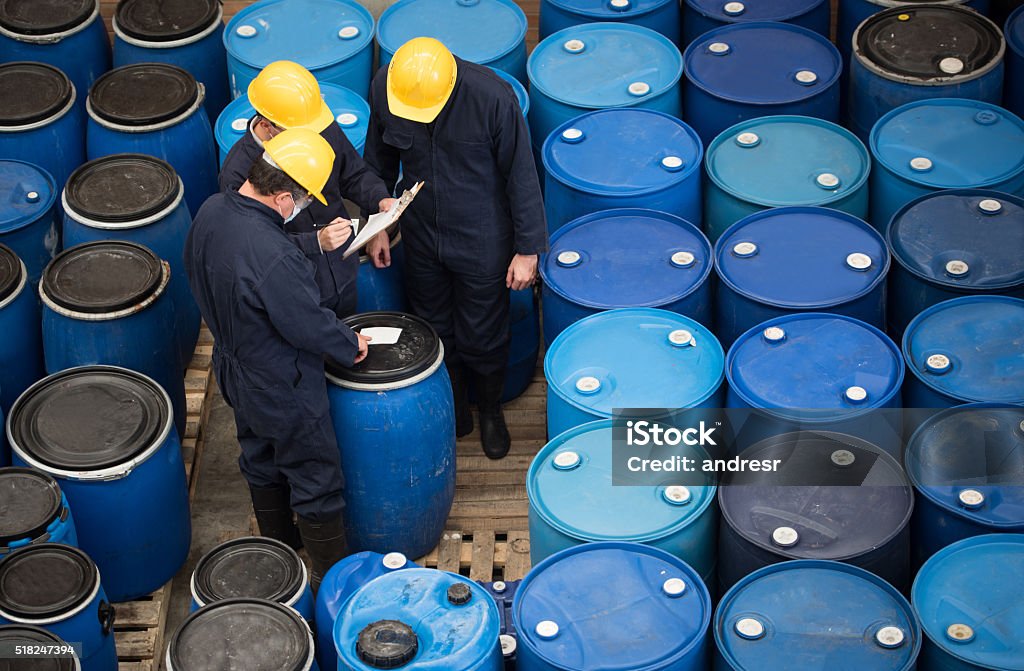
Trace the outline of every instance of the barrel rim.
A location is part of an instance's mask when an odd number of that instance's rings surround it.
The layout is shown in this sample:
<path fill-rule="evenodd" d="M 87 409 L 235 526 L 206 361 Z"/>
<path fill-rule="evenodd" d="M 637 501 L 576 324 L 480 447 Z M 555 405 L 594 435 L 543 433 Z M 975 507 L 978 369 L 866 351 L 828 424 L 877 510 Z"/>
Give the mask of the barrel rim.
<path fill-rule="evenodd" d="M 14 623 L 41 626 L 54 624 L 69 620 L 88 608 L 92 602 L 96 600 L 102 588 L 102 583 L 98 565 L 80 548 L 60 543 L 41 543 L 26 546 L 13 551 L 6 555 L 0 562 L 1 567 L 20 555 L 48 551 L 61 552 L 75 557 L 83 567 L 91 567 L 87 590 L 82 590 L 83 594 L 76 603 L 65 612 L 52 613 L 33 616 L 5 611 L 0 605 L 0 616 Z"/>
<path fill-rule="evenodd" d="M 294 549 L 279 540 L 262 536 L 246 536 L 230 540 L 215 546 L 200 558 L 195 567 L 190 578 L 190 593 L 195 603 L 201 608 L 224 599 L 218 599 L 206 589 L 205 581 L 197 580 L 201 573 L 220 553 L 239 545 L 263 545 L 275 548 L 290 559 L 299 569 L 292 581 L 284 586 L 273 598 L 267 596 L 267 599 L 294 608 L 303 595 L 308 584 L 308 570 Z M 256 598 L 254 597 L 236 597 L 240 598 Z"/>
<path fill-rule="evenodd" d="M 135 31 L 119 24 L 118 17 L 124 13 L 134 0 L 123 0 L 118 2 L 112 19 L 112 28 L 116 37 L 134 46 L 153 49 L 182 47 L 198 42 L 213 33 L 219 28 L 223 26 L 223 8 L 221 0 L 214 0 L 210 1 L 211 9 L 204 18 L 206 22 L 199 24 L 187 30 L 162 36 L 154 34 L 147 34 L 142 31 Z"/>
<path fill-rule="evenodd" d="M 625 12 L 613 12 L 585 9 L 576 6 L 572 0 L 544 0 L 541 6 L 548 4 L 571 15 L 581 16 L 596 19 L 607 20 L 611 17 L 629 16 L 629 18 L 642 17 L 671 6 L 677 3 L 672 0 L 651 0 L 651 6 L 638 10 L 630 9 Z M 825 0 L 815 0 L 821 2 Z"/>
<path fill-rule="evenodd" d="M 104 156 L 85 162 L 73 171 L 61 192 L 61 204 L 66 214 L 72 219 L 81 224 L 91 228 L 111 230 L 121 230 L 141 227 L 163 219 L 176 209 L 184 198 L 184 186 L 180 175 L 167 161 L 151 155 L 132 153 L 123 153 Z M 84 175 L 109 163 L 130 160 L 146 163 L 164 172 L 168 177 L 173 176 L 176 188 L 161 200 L 149 205 L 138 213 L 109 215 L 96 212 L 87 212 L 81 203 L 73 203 L 74 197 L 69 199 L 69 186 L 75 185 Z"/>
<path fill-rule="evenodd" d="M 34 634 L 40 639 L 38 642 L 48 641 L 54 645 L 66 645 L 66 642 L 59 636 L 40 626 L 29 624 L 5 624 L 0 626 L 0 633 L 6 631 L 19 630 L 29 632 Z M 72 650 L 70 658 L 59 658 L 62 659 L 69 659 L 72 663 L 68 665 L 61 664 L 58 671 L 81 671 L 81 662 L 78 653 Z M 13 639 L 16 641 L 20 639 Z"/>
<path fill-rule="evenodd" d="M 74 35 L 88 28 L 100 13 L 100 0 L 94 0 L 92 9 L 89 13 L 79 17 L 68 23 L 56 26 L 45 31 L 28 28 L 22 24 L 21 30 L 11 22 L 0 22 L 0 33 L 15 40 L 32 43 L 36 42 L 47 43 L 58 42 Z"/>
<path fill-rule="evenodd" d="M 52 503 L 45 516 L 45 521 L 16 534 L 8 535 L 0 535 L 0 545 L 8 546 L 10 542 L 25 539 L 35 540 L 41 537 L 55 521 L 59 519 L 67 508 L 66 500 L 56 480 L 48 474 L 37 469 L 15 466 L 0 467 L 0 478 L 9 475 L 18 474 L 35 478 L 43 482 L 46 488 L 54 495 Z"/>
<path fill-rule="evenodd" d="M 10 133 L 30 131 L 56 122 L 69 113 L 74 106 L 77 99 L 77 90 L 70 78 L 64 71 L 57 67 L 46 63 L 31 61 L 11 61 L 0 64 L 0 69 L 27 65 L 42 70 L 48 70 L 58 74 L 61 79 L 61 84 L 66 85 L 67 91 L 64 97 L 64 102 L 56 107 L 52 107 L 42 113 L 38 113 L 20 123 L 13 125 L 0 122 L 0 133 Z M 24 163 L 29 163 L 25 161 L 18 161 Z"/>
<path fill-rule="evenodd" d="M 1004 38 L 1011 51 L 1024 59 L 1024 37 L 1020 34 L 1024 32 L 1024 28 L 1019 32 L 1015 30 L 1010 30 L 1011 25 L 1021 24 L 1024 27 L 1024 5 L 1013 11 L 1007 18 L 1003 28 Z"/>
<path fill-rule="evenodd" d="M 339 387 L 357 390 L 393 390 L 410 386 L 429 377 L 438 370 L 443 362 L 444 348 L 441 338 L 430 324 L 425 319 L 407 312 L 379 310 L 353 314 L 343 320 L 346 326 L 354 331 L 367 325 L 366 322 L 378 318 L 389 318 L 415 324 L 426 329 L 435 338 L 437 356 L 428 356 L 405 371 L 384 374 L 368 373 L 354 373 L 351 368 L 345 367 L 329 359 L 325 368 L 328 380 Z"/>
<path fill-rule="evenodd" d="M 144 62 L 123 65 L 112 69 L 98 76 L 91 86 L 86 99 L 86 110 L 90 119 L 100 125 L 120 132 L 133 133 L 149 132 L 173 126 L 185 120 L 201 108 L 205 98 L 205 86 L 191 73 L 179 66 L 170 63 Z M 126 119 L 95 105 L 95 97 L 97 93 L 102 95 L 104 87 L 112 80 L 134 70 L 164 71 L 168 75 L 178 76 L 191 89 L 186 99 L 173 108 L 144 119 Z M 190 93 L 194 86 L 194 94 Z"/>
<path fill-rule="evenodd" d="M 27 268 L 25 264 L 17 254 L 7 246 L 0 243 L 0 255 L 8 252 L 17 261 L 20 272 L 18 280 L 12 283 L 9 292 L 4 292 L 4 287 L 0 286 L 0 311 L 14 302 L 25 288 L 27 283 Z M 1 422 L 3 417 L 0 417 Z"/>
<path fill-rule="evenodd" d="M 772 17 L 766 17 L 761 21 L 786 22 L 808 15 L 825 3 L 825 0 L 813 0 L 800 10 L 787 13 L 783 13 Z M 685 5 L 702 16 L 717 21 L 731 24 L 736 23 L 745 23 L 746 21 L 732 17 L 723 13 L 714 13 L 698 4 L 699 0 L 684 0 Z M 867 0 L 870 2 L 874 0 Z"/>
<path fill-rule="evenodd" d="M 8 220 L 15 222 L 10 224 L 0 221 L 0 225 L 9 226 L 2 231 L 6 234 L 13 233 L 37 222 L 51 212 L 52 217 L 52 209 L 57 199 L 57 190 L 55 180 L 49 171 L 35 164 L 24 161 L 11 159 L 0 159 L 0 169 L 5 164 L 19 164 L 37 172 L 43 178 L 49 194 L 45 200 L 41 200 L 35 214 L 22 217 L 18 219 Z"/>
<path fill-rule="evenodd" d="M 525 41 L 528 30 L 528 23 L 525 13 L 520 6 L 511 0 L 481 0 L 503 6 L 508 9 L 512 10 L 516 17 L 519 27 L 517 39 L 509 46 L 485 61 L 474 61 L 475 63 L 486 66 L 522 48 L 525 49 Z M 390 17 L 403 9 L 416 3 L 430 0 L 399 0 L 386 8 L 377 20 L 373 32 L 376 42 L 380 49 L 389 53 L 394 54 L 401 45 L 388 45 L 387 40 L 382 34 L 381 30 L 385 22 L 385 17 Z M 456 5 L 462 6 L 461 2 L 455 2 Z"/>

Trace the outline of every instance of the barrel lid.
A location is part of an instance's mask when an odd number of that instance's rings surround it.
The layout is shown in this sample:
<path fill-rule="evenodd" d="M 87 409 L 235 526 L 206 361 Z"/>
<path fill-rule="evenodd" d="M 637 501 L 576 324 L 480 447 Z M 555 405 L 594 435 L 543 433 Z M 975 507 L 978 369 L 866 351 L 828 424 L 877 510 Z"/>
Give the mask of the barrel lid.
<path fill-rule="evenodd" d="M 794 313 L 767 321 L 744 333 L 729 350 L 725 369 L 730 389 L 752 407 L 770 409 L 774 413 L 809 420 L 817 418 L 834 420 L 837 414 L 858 413 L 868 409 L 889 406 L 900 390 L 905 370 L 900 349 L 880 330 L 856 319 L 840 315 L 820 313 Z M 765 335 L 770 329 L 783 331 L 771 340 Z M 858 395 L 851 398 L 851 389 Z"/>
<path fill-rule="evenodd" d="M 575 546 L 552 555 L 533 568 L 522 581 L 513 598 L 512 614 L 520 645 L 531 648 L 531 657 L 540 658 L 548 667 L 572 671 L 601 668 L 610 671 L 633 669 L 673 668 L 702 643 L 710 620 L 711 604 L 706 587 L 696 572 L 679 558 L 649 546 L 616 542 L 601 542 Z"/>
<path fill-rule="evenodd" d="M 999 28 L 991 21 L 972 9 L 954 5 L 925 5 L 916 7 L 896 7 L 874 14 L 858 27 L 854 40 L 855 56 L 885 76 L 899 79 L 924 80 L 971 79 L 989 70 L 1002 60 L 1004 41 Z"/>
<path fill-rule="evenodd" d="M 13 552 L 0 562 L 0 614 L 34 620 L 42 620 L 67 614 L 90 600 L 99 580 L 98 570 L 93 562 L 82 550 L 66 545 L 46 543 L 35 545 L 30 545 Z"/>
<path fill-rule="evenodd" d="M 127 369 L 97 366 L 70 369 L 50 376 L 28 389 L 12 408 L 9 425 L 13 446 L 48 467 L 75 472 L 101 470 L 130 461 L 154 445 L 166 429 L 169 415 L 166 394 L 148 378 Z"/>
<path fill-rule="evenodd" d="M 665 189 L 689 179 L 700 167 L 703 152 L 701 143 L 695 132 L 680 120 L 657 111 L 634 108 L 622 108 L 588 113 L 565 123 L 549 135 L 543 146 L 543 163 L 547 174 L 573 189 L 608 196 L 636 196 Z"/>
<path fill-rule="evenodd" d="M 48 298 L 61 307 L 77 312 L 89 314 L 102 314 L 116 312 L 136 306 L 152 296 L 158 290 L 163 278 L 163 269 L 160 259 L 151 251 L 142 245 L 120 241 L 99 241 L 75 246 L 61 253 L 49 263 L 42 278 L 43 290 Z"/>
<path fill-rule="evenodd" d="M 628 0 L 624 2 L 611 2 L 611 0 L 547 0 L 549 4 L 571 14 L 599 20 L 616 21 L 626 20 L 650 13 L 663 6 L 671 4 L 671 0 Z"/>
<path fill-rule="evenodd" d="M 348 0 L 266 0 L 249 6 L 236 13 L 227 26 L 223 39 L 229 56 L 257 69 L 277 60 L 292 60 L 311 70 L 315 70 L 339 63 L 351 58 L 371 44 L 374 36 L 374 21 L 371 13 L 355 2 Z"/>
<path fill-rule="evenodd" d="M 456 56 L 473 63 L 488 64 L 523 46 L 527 29 L 527 20 L 523 10 L 511 0 L 401 0 L 386 9 L 381 15 L 377 27 L 377 40 L 382 50 L 393 54 L 408 40 L 421 36 L 433 37 L 446 45 Z"/>
<path fill-rule="evenodd" d="M 168 652 L 169 668 L 197 671 L 216 671 L 239 668 L 240 660 L 244 660 L 244 667 L 251 670 L 300 671 L 307 670 L 312 652 L 312 638 L 308 627 L 296 611 L 269 600 L 237 598 L 216 602 L 192 613 L 173 635 Z"/>
<path fill-rule="evenodd" d="M 764 567 L 744 578 L 725 595 L 715 614 L 714 637 L 730 668 L 742 670 L 781 668 L 819 668 L 825 660 L 841 660 L 844 668 L 901 671 L 912 668 L 922 643 L 920 627 L 907 599 L 883 580 L 860 568 L 841 563 L 812 560 L 797 560 Z"/>
<path fill-rule="evenodd" d="M 553 100 L 576 107 L 598 109 L 639 105 L 677 86 L 683 69 L 682 59 L 676 46 L 664 36 L 644 27 L 621 23 L 586 23 L 561 30 L 547 37 L 533 50 L 527 65 L 531 89 Z"/>
<path fill-rule="evenodd" d="M 528 114 L 530 106 L 530 102 L 528 92 L 521 82 L 509 73 L 503 70 L 491 68 L 495 74 L 508 83 L 512 87 L 524 116 Z"/>
<path fill-rule="evenodd" d="M 727 23 L 758 21 L 775 21 L 782 22 L 806 15 L 822 4 L 826 0 L 774 0 L 770 3 L 750 2 L 730 2 L 726 0 L 685 0 L 688 6 L 705 17 L 710 17 L 718 22 Z"/>
<path fill-rule="evenodd" d="M 683 55 L 686 75 L 695 86 L 718 98 L 753 104 L 780 104 L 802 100 L 822 93 L 838 79 L 841 69 L 841 58 L 837 49 L 824 37 L 808 29 L 796 25 L 773 22 L 745 22 L 724 26 L 705 33 L 688 47 Z M 786 43 L 786 50 L 776 48 L 781 43 Z"/>
<path fill-rule="evenodd" d="M 126 126 L 147 126 L 175 119 L 183 114 L 194 105 L 199 95 L 198 83 L 190 73 L 179 67 L 163 63 L 142 63 L 120 67 L 101 75 L 92 86 L 89 93 L 90 112 L 105 121 Z"/>
<path fill-rule="evenodd" d="M 136 221 L 151 217 L 167 209 L 180 196 L 181 184 L 176 172 L 168 163 L 155 157 L 141 154 L 116 154 L 92 160 L 76 169 L 71 175 L 65 190 L 65 197 L 68 207 L 74 212 L 91 220 L 110 223 L 120 223 Z"/>
<path fill-rule="evenodd" d="M 0 160 L 0 234 L 13 232 L 37 221 L 52 208 L 56 200 L 55 182 L 51 175 L 41 167 L 26 162 L 10 160 Z"/>
<path fill-rule="evenodd" d="M 85 23 L 97 10 L 97 0 L 0 0 L 0 27 L 18 35 L 49 35 L 65 32 Z"/>
<path fill-rule="evenodd" d="M 2 303 L 12 295 L 20 286 L 25 274 L 23 265 L 19 257 L 7 246 L 0 244 L 0 303 Z"/>
<path fill-rule="evenodd" d="M 1004 29 L 1005 38 L 1010 48 L 1017 54 L 1024 57 L 1024 9 L 1018 7 L 1007 19 Z"/>
<path fill-rule="evenodd" d="M 845 560 L 856 557 L 884 545 L 904 529 L 909 521 L 913 506 L 913 492 L 902 469 L 892 457 L 870 443 L 849 436 L 822 431 L 804 431 L 769 438 L 744 451 L 742 457 L 749 460 L 777 459 L 783 461 L 776 472 L 726 474 L 717 492 L 723 521 L 749 543 L 785 558 Z M 788 531 L 792 542 L 778 543 L 780 529 Z M 842 462 L 833 458 L 837 450 L 850 454 Z"/>
<path fill-rule="evenodd" d="M 863 143 L 847 130 L 833 123 L 821 119 L 797 116 L 770 116 L 741 122 L 723 132 L 708 146 L 706 163 L 708 176 L 722 190 L 742 200 L 764 206 L 819 205 L 838 201 L 863 188 L 870 173 L 870 156 Z"/>
<path fill-rule="evenodd" d="M 819 207 L 784 207 L 757 212 L 732 225 L 722 234 L 715 247 L 715 269 L 720 279 L 734 291 L 754 301 L 777 307 L 808 310 L 835 306 L 851 301 L 872 291 L 883 281 L 890 265 L 888 250 L 880 234 L 862 220 L 845 212 Z"/>
<path fill-rule="evenodd" d="M 221 6 L 219 0 L 121 0 L 116 7 L 115 18 L 118 29 L 127 35 L 136 39 L 154 42 L 168 42 L 187 38 L 199 34 L 219 20 L 221 13 Z"/>
<path fill-rule="evenodd" d="M 0 469 L 0 543 L 4 544 L 23 539 L 34 539 L 40 537 L 60 514 L 63 507 L 61 491 L 55 480 L 40 471 L 27 468 L 8 467 Z"/>
<path fill-rule="evenodd" d="M 975 666 L 996 671 L 1024 671 L 1024 638 L 1018 634 L 1024 629 L 1024 582 L 1010 577 L 1024 575 L 1024 534 L 988 534 L 965 539 L 940 550 L 925 563 L 914 582 L 911 600 L 929 639 L 944 652 L 954 658 Z"/>
<path fill-rule="evenodd" d="M 201 603 L 206 604 L 238 597 L 264 599 L 285 603 L 302 590 L 305 573 L 301 561 L 295 551 L 279 541 L 262 537 L 250 537 L 232 540 L 217 546 L 200 559 L 194 572 L 194 586 Z"/>
<path fill-rule="evenodd" d="M 956 188 L 979 188 L 996 185 L 1024 172 L 1024 154 L 1018 149 L 1024 142 L 1024 121 L 1003 108 L 980 101 L 947 98 L 915 101 L 894 109 L 881 118 L 872 129 L 869 142 L 872 154 L 883 166 L 903 179 L 937 189 Z"/>
<path fill-rule="evenodd" d="M 652 210 L 632 209 L 613 209 L 586 215 L 557 230 L 552 236 L 551 247 L 541 267 L 541 275 L 547 287 L 570 302 L 598 309 L 667 305 L 683 298 L 704 284 L 711 271 L 711 247 L 705 236 L 693 225 L 676 216 Z"/>
<path fill-rule="evenodd" d="M 1024 330 L 1024 300 L 1000 296 L 967 296 L 942 302 L 920 313 L 908 326 L 903 339 L 903 351 L 909 369 L 928 387 L 964 402 L 974 401 L 1024 403 L 1024 346 L 1021 341 Z"/>
<path fill-rule="evenodd" d="M 709 330 L 690 318 L 664 310 L 649 308 L 627 308 L 612 310 L 589 316 L 573 324 L 561 333 L 549 347 L 544 363 L 544 372 L 551 391 L 570 404 L 586 412 L 610 416 L 615 408 L 694 408 L 711 398 L 723 381 L 724 353 L 718 341 Z"/>
<path fill-rule="evenodd" d="M 894 259 L 910 273 L 931 283 L 965 291 L 976 290 L 990 291 L 1024 284 L 1024 257 L 1020 254 L 1024 246 L 1024 198 L 995 191 L 964 189 L 930 193 L 907 204 L 895 215 L 887 231 L 887 236 Z"/>
<path fill-rule="evenodd" d="M 23 126 L 47 120 L 65 109 L 71 101 L 75 91 L 70 79 L 60 70 L 50 65 L 34 62 L 11 62 L 0 65 L 0 127 L 14 127 Z"/>
<path fill-rule="evenodd" d="M 326 367 L 329 374 L 341 380 L 367 384 L 380 384 L 398 382 L 412 378 L 427 370 L 436 363 L 441 351 L 441 341 L 431 326 L 424 320 L 413 315 L 396 312 L 368 312 L 350 316 L 343 321 L 356 332 L 369 328 L 401 329 L 396 344 L 370 344 L 367 358 L 349 369 L 329 360 Z"/>
<path fill-rule="evenodd" d="M 22 644 L 66 647 L 68 644 L 56 635 L 39 627 L 19 624 L 17 625 L 0 625 L 0 649 L 11 651 L 13 646 Z M 6 668 L 12 671 L 76 671 L 80 668 L 74 656 L 70 655 L 66 657 L 55 657 L 19 659 L 15 668 L 15 664 L 12 660 L 9 666 L 4 667 L 0 662 L 0 668 Z"/>

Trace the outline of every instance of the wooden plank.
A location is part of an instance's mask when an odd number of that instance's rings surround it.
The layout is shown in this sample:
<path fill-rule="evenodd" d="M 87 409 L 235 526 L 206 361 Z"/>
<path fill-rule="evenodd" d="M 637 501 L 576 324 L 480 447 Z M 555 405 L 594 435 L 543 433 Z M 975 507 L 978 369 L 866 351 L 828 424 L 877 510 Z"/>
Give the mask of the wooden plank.
<path fill-rule="evenodd" d="M 155 600 L 141 600 L 116 604 L 115 627 L 119 629 L 150 628 L 156 627 L 161 623 L 159 618 L 163 600 L 157 599 Z"/>
<path fill-rule="evenodd" d="M 478 515 L 474 515 L 462 517 L 458 516 L 453 516 L 449 518 L 449 524 L 463 528 L 472 528 L 478 530 L 489 530 L 497 532 L 516 530 L 524 531 L 528 529 L 528 518 L 525 514 L 518 517 L 494 518 L 485 517 Z"/>
<path fill-rule="evenodd" d="M 145 659 L 150 660 L 154 658 L 154 653 L 157 648 L 155 632 L 156 628 L 122 631 L 115 630 L 115 645 L 117 649 L 118 655 L 121 660 L 140 660 Z"/>
<path fill-rule="evenodd" d="M 462 534 L 458 532 L 446 532 L 443 535 L 439 544 L 437 567 L 438 569 L 456 573 L 460 571 L 461 556 Z"/>
<path fill-rule="evenodd" d="M 473 535 L 469 577 L 473 580 L 486 582 L 493 580 L 494 571 L 495 535 L 492 531 L 478 531 L 474 530 Z"/>
<path fill-rule="evenodd" d="M 508 554 L 505 561 L 503 577 L 505 581 L 521 580 L 529 570 L 531 565 L 529 553 L 530 549 L 528 533 L 519 531 L 510 531 L 508 535 Z"/>

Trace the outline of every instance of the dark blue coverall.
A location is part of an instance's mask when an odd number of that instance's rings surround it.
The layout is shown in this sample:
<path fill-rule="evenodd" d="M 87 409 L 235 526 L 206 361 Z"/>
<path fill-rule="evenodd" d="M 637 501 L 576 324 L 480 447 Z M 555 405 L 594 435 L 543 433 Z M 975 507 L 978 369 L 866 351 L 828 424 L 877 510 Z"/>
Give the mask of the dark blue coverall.
<path fill-rule="evenodd" d="M 336 155 L 334 172 L 323 189 L 323 194 L 329 205 L 325 207 L 315 200 L 286 226 L 300 250 L 316 265 L 316 284 L 320 289 L 321 305 L 333 310 L 340 318 L 355 313 L 357 298 L 357 276 L 360 262 L 358 253 L 342 258 L 347 245 L 332 252 L 322 253 L 316 236 L 316 226 L 324 226 L 337 217 L 348 218 L 342 197 L 350 199 L 366 212 L 377 213 L 379 201 L 391 195 L 381 180 L 368 168 L 338 125 L 332 122 L 321 134 L 330 144 Z M 262 156 L 264 150 L 247 131 L 230 150 L 221 168 L 219 183 L 221 191 L 236 191 L 247 179 L 250 168 L 254 161 Z"/>
<path fill-rule="evenodd" d="M 324 356 L 330 356 L 342 365 L 351 366 L 358 351 L 357 336 L 329 309 L 322 307 L 313 277 L 314 267 L 285 231 L 280 213 L 233 190 L 210 197 L 198 212 L 185 245 L 185 265 L 192 292 L 214 337 L 213 368 L 226 402 L 234 409 L 241 452 L 240 467 L 249 484 L 256 487 L 291 486 L 291 508 L 299 515 L 316 522 L 342 514 L 340 458 L 327 398 Z"/>
<path fill-rule="evenodd" d="M 462 363 L 481 375 L 492 375 L 506 366 L 509 340 L 509 292 L 505 284 L 508 267 L 514 254 L 533 255 L 546 251 L 547 233 L 543 203 L 526 123 L 512 88 L 490 69 L 457 58 L 457 81 L 451 97 L 434 123 L 424 124 L 402 119 L 389 112 L 386 91 L 387 67 L 375 75 L 370 94 L 371 117 L 363 157 L 391 189 L 401 177 L 396 194 L 422 180 L 426 184 L 401 218 L 406 288 L 412 312 L 428 321 L 442 338 L 448 362 Z"/>

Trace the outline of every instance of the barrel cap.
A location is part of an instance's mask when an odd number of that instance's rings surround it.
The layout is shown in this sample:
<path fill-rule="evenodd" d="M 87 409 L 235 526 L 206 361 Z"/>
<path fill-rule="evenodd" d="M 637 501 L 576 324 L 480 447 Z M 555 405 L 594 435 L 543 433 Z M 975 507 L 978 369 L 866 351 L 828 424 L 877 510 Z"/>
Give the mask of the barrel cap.
<path fill-rule="evenodd" d="M 94 0 L 0 0 L 0 27 L 16 34 L 29 36 L 38 35 L 48 35 L 69 31 L 83 24 L 96 13 L 98 2 Z"/>
<path fill-rule="evenodd" d="M 49 262 L 42 279 L 42 288 L 47 297 L 62 308 L 80 313 L 99 314 L 118 312 L 138 305 L 155 294 L 163 281 L 164 270 L 161 261 L 152 251 L 142 245 L 119 241 L 100 241 L 78 245 L 66 250 Z"/>
<path fill-rule="evenodd" d="M 401 0 L 386 9 L 380 16 L 376 31 L 377 41 L 383 51 L 393 54 L 406 42 L 415 37 L 432 37 L 442 42 L 458 57 L 476 64 L 489 64 L 523 47 L 527 29 L 527 19 L 522 9 L 511 0 Z"/>
<path fill-rule="evenodd" d="M 16 292 L 25 277 L 25 273 L 24 266 L 19 257 L 7 246 L 0 244 L 0 305 Z"/>
<path fill-rule="evenodd" d="M 87 603 L 92 597 L 99 581 L 99 573 L 94 563 L 81 549 L 51 542 L 24 547 L 9 554 L 0 563 L 0 614 L 31 620 L 42 620 L 68 614 Z"/>
<path fill-rule="evenodd" d="M 60 489 L 56 481 L 41 471 L 29 468 L 9 467 L 0 469 L 0 509 L 3 513 L 0 517 L 0 544 L 7 544 L 13 541 L 39 538 L 60 515 L 64 506 Z"/>
<path fill-rule="evenodd" d="M 198 83 L 192 75 L 182 68 L 164 63 L 141 63 L 119 67 L 99 76 L 90 88 L 88 100 L 91 114 L 110 123 L 132 127 L 153 125 L 174 119 L 182 115 L 194 105 L 199 95 Z"/>
<path fill-rule="evenodd" d="M 125 223 L 142 220 L 161 213 L 174 203 L 181 194 L 182 188 L 178 175 L 168 163 L 155 157 L 141 154 L 116 154 L 95 159 L 77 168 L 70 176 L 64 194 L 68 208 L 74 213 L 94 221 L 109 223 Z"/>
<path fill-rule="evenodd" d="M 288 605 L 304 588 L 305 570 L 300 559 L 294 550 L 277 540 L 261 537 L 246 537 L 225 542 L 212 549 L 198 561 L 194 572 L 193 581 L 195 595 L 200 603 L 204 605 L 233 598 L 266 599 Z"/>
<path fill-rule="evenodd" d="M 567 13 L 580 17 L 586 17 L 591 20 L 620 20 L 624 17 L 635 18 L 649 14 L 662 7 L 672 4 L 670 0 L 548 0 L 545 4 L 549 4 Z"/>
<path fill-rule="evenodd" d="M 0 65 L 0 127 L 18 127 L 45 121 L 55 116 L 67 107 L 75 94 L 75 89 L 69 78 L 60 70 L 50 65 L 36 62 L 11 62 Z"/>
<path fill-rule="evenodd" d="M 806 15 L 822 4 L 826 0 L 778 0 L 768 3 L 745 0 L 739 3 L 742 7 L 728 6 L 736 4 L 719 0 L 686 0 L 687 6 L 704 17 L 711 17 L 715 22 L 725 23 L 759 21 L 771 21 L 784 22 Z"/>
<path fill-rule="evenodd" d="M 394 383 L 410 379 L 428 370 L 436 363 L 441 350 L 441 341 L 431 326 L 424 320 L 413 315 L 396 312 L 367 312 L 345 318 L 345 324 L 358 333 L 367 328 L 389 328 L 401 330 L 398 342 L 392 345 L 370 343 L 368 356 L 361 362 L 348 369 L 328 360 L 327 369 L 329 374 L 343 381 L 371 384 Z"/>
<path fill-rule="evenodd" d="M 380 669 L 393 669 L 403 666 L 416 657 L 419 645 L 416 633 L 409 625 L 397 620 L 381 620 L 367 625 L 359 634 L 356 644 L 356 651 L 360 660 L 370 667 Z"/>
<path fill-rule="evenodd" d="M 0 649 L 7 650 L 12 650 L 12 646 L 21 645 L 37 645 L 66 647 L 70 645 L 56 635 L 42 628 L 23 624 L 12 624 L 10 625 L 0 625 Z M 66 656 L 25 659 L 18 660 L 17 671 L 78 671 L 80 667 L 76 657 L 73 653 Z M 11 663 L 10 669 L 14 670 L 14 662 Z"/>
<path fill-rule="evenodd" d="M 166 42 L 184 39 L 201 33 L 219 20 L 221 13 L 220 0 L 121 0 L 117 5 L 114 17 L 119 30 L 132 38 L 153 42 Z"/>

